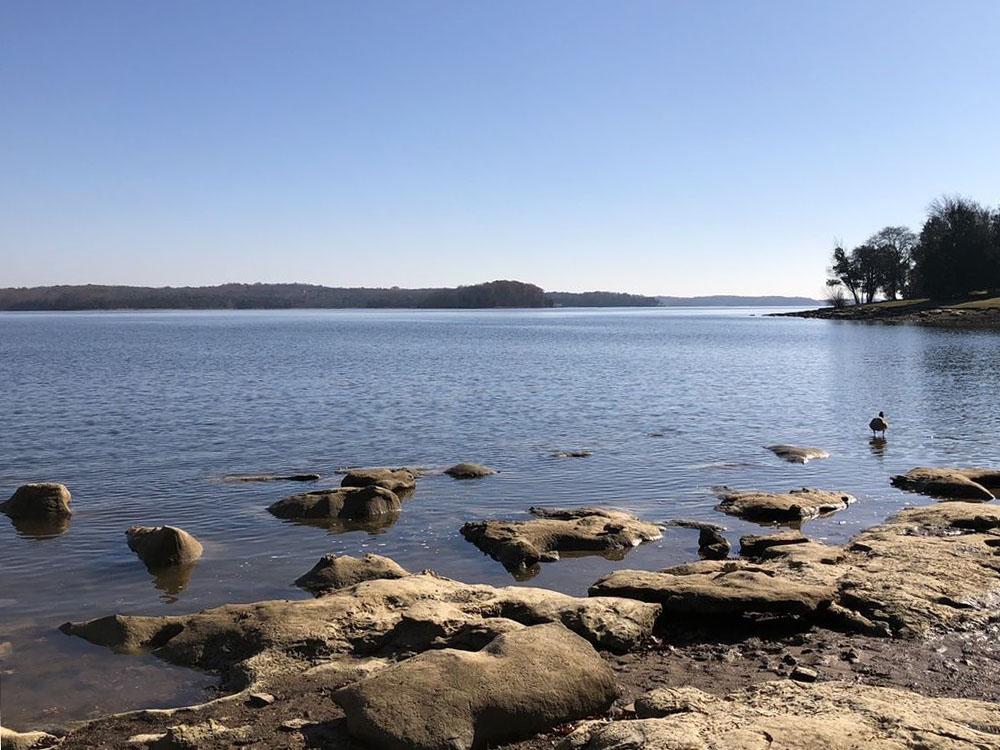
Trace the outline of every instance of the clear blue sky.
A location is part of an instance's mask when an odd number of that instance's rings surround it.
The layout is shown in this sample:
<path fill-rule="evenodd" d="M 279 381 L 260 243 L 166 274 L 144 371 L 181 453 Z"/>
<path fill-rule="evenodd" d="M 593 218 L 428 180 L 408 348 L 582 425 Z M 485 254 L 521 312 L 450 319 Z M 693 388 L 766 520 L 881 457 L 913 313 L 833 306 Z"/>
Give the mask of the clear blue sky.
<path fill-rule="evenodd" d="M 301 281 L 337 285 L 449 285 L 513 277 L 558 290 L 610 289 L 649 293 L 819 293 L 833 238 L 856 244 L 884 224 L 919 225 L 928 202 L 942 193 L 961 193 L 988 203 L 1000 203 L 1000 2 L 633 1 L 623 2 L 244 2 L 183 1 L 137 2 L 3 0 L 0 11 L 0 286 L 63 283 L 207 284 L 228 281 Z"/>

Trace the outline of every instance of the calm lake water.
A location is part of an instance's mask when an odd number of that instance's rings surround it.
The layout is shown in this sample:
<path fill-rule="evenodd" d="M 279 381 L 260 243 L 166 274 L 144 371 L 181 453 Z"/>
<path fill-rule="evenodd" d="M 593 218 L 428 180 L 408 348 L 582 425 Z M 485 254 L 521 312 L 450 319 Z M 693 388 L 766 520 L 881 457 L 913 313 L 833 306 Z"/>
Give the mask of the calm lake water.
<path fill-rule="evenodd" d="M 0 660 L 4 725 L 24 728 L 150 705 L 176 705 L 204 698 L 210 678 L 145 657 L 120 656 L 57 632 L 60 623 L 117 612 L 155 614 L 188 612 L 228 602 L 307 597 L 291 583 L 326 553 L 379 552 L 414 570 L 429 568 L 464 581 L 511 584 L 511 575 L 458 535 L 463 521 L 495 517 L 525 519 L 528 506 L 620 506 L 654 521 L 686 516 L 723 522 L 731 540 L 760 528 L 714 512 L 713 485 L 783 490 L 806 485 L 848 491 L 860 499 L 848 511 L 807 524 L 809 535 L 836 543 L 918 498 L 891 488 L 888 475 L 922 464 L 1000 464 L 1000 338 L 997 334 L 762 317 L 764 309 L 461 311 L 337 311 L 0 314 L 0 498 L 29 481 L 60 481 L 71 487 L 75 514 L 65 530 L 19 529 L 0 516 Z M 266 513 L 268 503 L 305 488 L 297 483 L 235 484 L 220 481 L 230 473 L 319 472 L 325 479 L 308 489 L 339 483 L 335 470 L 348 465 L 416 465 L 438 470 L 462 459 L 484 462 L 502 470 L 495 477 L 463 482 L 433 472 L 421 480 L 396 523 L 380 530 L 339 533 L 281 521 Z M 596 578 L 616 567 L 658 568 L 697 557 L 697 532 L 668 528 L 662 541 L 636 548 L 622 563 L 591 557 L 548 564 L 528 583 L 581 595 Z M 181 525 L 205 543 L 205 553 L 187 582 L 156 580 L 125 545 L 124 530 L 135 523 Z M 786 464 L 761 447 L 777 441 L 825 447 L 833 457 L 803 465 Z M 885 448 L 871 445 L 866 422 L 881 408 L 892 422 Z M 588 458 L 552 458 L 562 449 L 591 449 Z"/>

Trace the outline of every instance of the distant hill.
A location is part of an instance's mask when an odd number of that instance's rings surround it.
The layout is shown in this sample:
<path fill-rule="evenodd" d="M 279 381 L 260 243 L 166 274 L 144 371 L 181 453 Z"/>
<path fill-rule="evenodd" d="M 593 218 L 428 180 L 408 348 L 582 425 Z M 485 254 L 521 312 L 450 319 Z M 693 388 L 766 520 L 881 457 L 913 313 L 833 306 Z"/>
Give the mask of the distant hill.
<path fill-rule="evenodd" d="M 659 306 L 658 298 L 631 294 L 602 291 L 592 291 L 579 293 L 559 292 L 547 292 L 546 296 L 558 307 L 638 307 Z"/>
<path fill-rule="evenodd" d="M 144 287 L 87 285 L 0 289 L 0 310 L 17 311 L 40 310 L 249 309 L 334 308 L 458 308 L 549 307 L 553 305 L 539 286 L 516 281 L 494 281 L 481 284 L 451 288 L 405 289 L 397 288 L 336 288 L 305 284 L 230 284 L 202 287 Z"/>
<path fill-rule="evenodd" d="M 749 296 L 727 295 L 713 295 L 709 296 L 684 297 L 664 296 L 658 296 L 657 299 L 662 306 L 803 306 L 821 306 L 828 303 L 820 300 L 805 297 L 783 296 Z"/>

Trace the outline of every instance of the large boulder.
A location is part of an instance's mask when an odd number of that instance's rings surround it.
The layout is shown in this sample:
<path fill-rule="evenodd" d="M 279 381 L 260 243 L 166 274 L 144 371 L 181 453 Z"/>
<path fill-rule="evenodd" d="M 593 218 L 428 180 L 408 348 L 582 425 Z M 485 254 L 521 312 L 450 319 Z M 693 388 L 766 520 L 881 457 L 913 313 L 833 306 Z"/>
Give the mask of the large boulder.
<path fill-rule="evenodd" d="M 918 467 L 912 469 L 905 474 L 893 476 L 890 483 L 901 489 L 943 499 L 976 500 L 985 502 L 995 499 L 993 491 L 1000 489 L 1000 471 L 996 470 Z"/>
<path fill-rule="evenodd" d="M 515 573 L 527 571 L 538 563 L 558 560 L 560 553 L 596 553 L 619 559 L 629 550 L 643 542 L 659 539 L 662 535 L 660 528 L 654 524 L 642 521 L 631 514 L 623 511 L 597 508 L 561 509 L 530 508 L 530 512 L 537 518 L 529 521 L 504 521 L 494 520 L 466 523 L 460 530 L 464 537 Z"/>
<path fill-rule="evenodd" d="M 791 576 L 785 576 L 739 561 L 706 561 L 659 571 L 618 570 L 597 581 L 588 591 L 593 596 L 627 597 L 660 604 L 665 615 L 676 615 L 688 618 L 714 618 L 720 615 L 811 615 L 826 609 L 835 598 L 835 586 L 803 582 Z"/>
<path fill-rule="evenodd" d="M 338 690 L 333 697 L 346 714 L 348 732 L 369 746 L 389 750 L 468 750 L 524 739 L 563 723 L 606 712 L 618 694 L 613 672 L 588 643 L 559 624 L 547 624 L 501 634 L 478 653 L 451 649 L 426 652 Z"/>
<path fill-rule="evenodd" d="M 375 554 L 369 553 L 360 558 L 344 555 L 324 555 L 312 569 L 295 581 L 296 585 L 318 596 L 336 590 L 348 587 L 367 580 L 382 579 L 398 579 L 410 574 L 392 559 Z"/>
<path fill-rule="evenodd" d="M 803 447 L 784 444 L 769 445 L 765 448 L 772 452 L 777 456 L 791 463 L 806 464 L 809 460 L 828 458 L 830 455 L 826 450 L 813 447 Z"/>
<path fill-rule="evenodd" d="M 364 487 L 374 485 L 399 494 L 414 491 L 416 484 L 416 475 L 408 469 L 402 468 L 395 469 L 383 468 L 360 468 L 348 470 L 345 474 L 340 485 L 344 487 Z"/>
<path fill-rule="evenodd" d="M 647 748 L 661 750 L 811 750 L 818 747 L 833 750 L 993 750 L 1000 748 L 1000 704 L 983 701 L 926 697 L 909 691 L 844 682 L 822 682 L 808 685 L 788 680 L 769 681 L 719 699 L 688 687 L 673 711 L 656 718 L 614 721 L 609 723 L 589 722 L 565 739 L 559 750 L 620 750 L 624 748 Z"/>
<path fill-rule="evenodd" d="M 197 539 L 182 529 L 171 526 L 148 527 L 144 526 L 132 526 L 126 532 L 127 544 L 150 569 L 162 568 L 189 564 L 200 558 L 203 552 L 203 546 Z"/>
<path fill-rule="evenodd" d="M 800 522 L 845 509 L 857 499 L 845 493 L 806 488 L 796 489 L 781 493 L 766 492 L 754 490 L 748 491 L 739 491 L 724 487 L 716 488 L 716 493 L 721 502 L 716 508 L 722 512 L 752 521 L 765 523 L 784 522 Z"/>
<path fill-rule="evenodd" d="M 13 519 L 36 520 L 47 520 L 65 518 L 73 513 L 70 507 L 71 495 L 66 485 L 56 483 L 30 483 L 19 487 L 9 499 L 0 504 L 0 511 L 6 514 Z"/>
<path fill-rule="evenodd" d="M 399 497 L 391 491 L 375 485 L 368 485 L 361 487 L 345 487 L 314 491 L 291 496 L 278 501 L 268 507 L 268 511 L 279 518 L 291 519 L 333 520 L 337 519 L 370 520 L 400 512 L 402 505 Z"/>
<path fill-rule="evenodd" d="M 479 478 L 491 475 L 496 474 L 497 470 L 481 464 L 462 462 L 446 469 L 444 473 L 456 479 L 466 479 Z"/>

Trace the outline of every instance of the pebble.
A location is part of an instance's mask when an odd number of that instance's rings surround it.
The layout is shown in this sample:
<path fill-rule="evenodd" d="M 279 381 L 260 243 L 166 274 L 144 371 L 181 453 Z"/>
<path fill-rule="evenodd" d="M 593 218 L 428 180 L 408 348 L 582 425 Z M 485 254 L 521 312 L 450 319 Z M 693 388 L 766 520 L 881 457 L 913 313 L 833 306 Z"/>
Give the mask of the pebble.
<path fill-rule="evenodd" d="M 248 695 L 248 704 L 254 708 L 262 708 L 274 703 L 275 698 L 272 694 L 260 692 L 255 692 Z"/>

